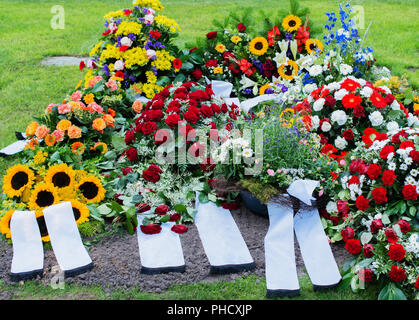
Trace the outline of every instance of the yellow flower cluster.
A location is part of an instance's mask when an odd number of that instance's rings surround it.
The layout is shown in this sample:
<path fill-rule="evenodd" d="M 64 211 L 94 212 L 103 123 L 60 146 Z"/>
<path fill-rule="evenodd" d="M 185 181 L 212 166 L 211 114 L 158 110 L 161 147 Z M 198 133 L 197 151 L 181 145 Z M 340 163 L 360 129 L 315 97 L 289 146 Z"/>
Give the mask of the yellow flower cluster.
<path fill-rule="evenodd" d="M 137 35 L 141 33 L 142 25 L 136 22 L 132 21 L 123 21 L 118 27 L 118 29 L 115 34 L 116 35 L 127 35 L 132 33 L 133 34 Z"/>
<path fill-rule="evenodd" d="M 111 18 L 115 18 L 120 17 L 124 15 L 123 9 L 121 9 L 116 11 L 110 12 L 103 17 L 107 20 L 109 20 Z"/>
<path fill-rule="evenodd" d="M 158 50 L 160 51 L 156 51 L 156 56 L 157 58 L 153 61 L 152 65 L 156 67 L 159 70 L 170 70 L 172 66 L 172 63 L 171 63 L 175 58 L 172 56 L 171 56 L 169 52 L 165 50 Z"/>
<path fill-rule="evenodd" d="M 48 153 L 44 152 L 41 150 L 39 150 L 36 154 L 33 159 L 33 164 L 36 166 L 43 164 L 46 160 L 48 156 Z"/>
<path fill-rule="evenodd" d="M 118 50 L 120 49 L 110 44 L 108 44 L 105 49 L 105 50 L 102 51 L 100 58 L 101 61 L 108 59 L 113 59 L 111 58 L 117 59 L 121 59 L 124 53 Z"/>
<path fill-rule="evenodd" d="M 149 59 L 148 59 L 146 50 L 144 48 L 136 47 L 134 48 L 126 51 L 124 55 L 125 63 L 125 68 L 130 68 L 134 65 L 142 66 L 148 63 Z"/>
<path fill-rule="evenodd" d="M 138 6 L 151 8 L 155 10 L 163 10 L 164 8 L 160 1 L 158 0 L 137 0 L 133 2 L 134 7 L 135 6 Z"/>
<path fill-rule="evenodd" d="M 154 20 L 157 24 L 162 25 L 168 27 L 170 32 L 174 33 L 178 31 L 181 32 L 180 26 L 178 25 L 174 19 L 167 18 L 166 16 L 158 15 L 159 16 L 155 16 Z"/>
<path fill-rule="evenodd" d="M 101 41 L 95 45 L 92 49 L 89 54 L 91 56 L 95 55 L 99 50 L 101 46 L 104 42 L 105 41 Z"/>
<path fill-rule="evenodd" d="M 148 71 L 146 72 L 147 82 L 151 84 L 155 84 L 157 82 L 157 78 L 154 73 L 153 71 Z"/>
<path fill-rule="evenodd" d="M 91 79 L 94 77 L 93 74 L 93 69 L 89 69 L 87 73 L 85 74 L 84 81 L 85 79 L 84 87 L 87 88 L 90 80 Z"/>

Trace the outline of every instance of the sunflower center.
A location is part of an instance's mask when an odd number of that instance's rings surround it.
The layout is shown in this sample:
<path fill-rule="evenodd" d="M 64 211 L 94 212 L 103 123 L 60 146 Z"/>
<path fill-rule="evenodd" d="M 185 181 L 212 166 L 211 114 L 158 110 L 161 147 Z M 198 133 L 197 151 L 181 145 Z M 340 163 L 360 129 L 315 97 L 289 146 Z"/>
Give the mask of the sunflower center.
<path fill-rule="evenodd" d="M 288 66 L 290 65 L 286 66 L 284 69 L 284 73 L 288 76 L 291 76 L 293 74 L 293 70 L 292 66 Z"/>
<path fill-rule="evenodd" d="M 14 190 L 18 190 L 20 189 L 28 183 L 29 179 L 28 175 L 26 172 L 20 171 L 21 172 L 17 172 L 12 178 L 11 181 L 11 185 Z"/>
<path fill-rule="evenodd" d="M 55 174 L 54 175 L 52 178 L 52 182 L 54 185 L 55 186 L 59 188 L 63 188 L 69 186 L 71 181 L 70 177 L 64 172 L 59 172 Z"/>
<path fill-rule="evenodd" d="M 41 236 L 41 237 L 48 236 L 48 232 L 45 221 L 44 216 L 42 216 L 37 218 L 37 222 L 40 230 Z"/>
<path fill-rule="evenodd" d="M 79 188 L 81 191 L 84 197 L 90 200 L 90 199 L 94 199 L 97 195 L 99 190 L 98 186 L 95 183 L 91 182 L 84 182 Z"/>
<path fill-rule="evenodd" d="M 290 20 L 288 24 L 289 24 L 290 27 L 293 27 L 297 24 L 295 20 Z"/>
<path fill-rule="evenodd" d="M 53 204 L 55 199 L 54 200 L 54 195 L 49 191 L 43 190 L 45 191 L 40 191 L 37 196 L 36 203 L 40 208 L 49 206 Z"/>
<path fill-rule="evenodd" d="M 257 42 L 255 45 L 255 49 L 259 50 L 263 49 L 263 43 L 261 42 Z"/>
<path fill-rule="evenodd" d="M 318 48 L 317 47 L 313 42 L 311 45 L 310 43 L 310 48 L 313 52 L 314 51 Z"/>
<path fill-rule="evenodd" d="M 81 214 L 79 209 L 74 207 L 72 208 L 73 210 L 74 216 L 76 221 L 80 218 Z"/>

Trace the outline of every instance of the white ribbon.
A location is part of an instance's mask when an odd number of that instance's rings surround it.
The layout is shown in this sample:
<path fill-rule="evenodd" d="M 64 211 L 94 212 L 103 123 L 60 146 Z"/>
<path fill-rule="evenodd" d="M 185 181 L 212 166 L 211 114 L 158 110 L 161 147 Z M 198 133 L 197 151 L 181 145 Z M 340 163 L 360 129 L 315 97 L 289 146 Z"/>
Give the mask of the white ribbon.
<path fill-rule="evenodd" d="M 311 200 L 315 200 L 315 199 L 312 195 L 316 187 L 320 186 L 320 185 L 319 181 L 311 180 L 300 180 L 300 179 L 295 181 L 291 184 L 287 190 L 288 194 L 297 198 L 309 206 L 311 206 Z"/>
<path fill-rule="evenodd" d="M 11 269 L 11 276 L 12 280 L 16 281 L 28 279 L 36 277 L 37 275 L 42 276 L 43 272 L 43 263 L 44 257 L 43 246 L 39 229 L 34 211 L 15 211 L 11 218 L 10 224 L 11 236 L 13 243 L 13 255 Z"/>
<path fill-rule="evenodd" d="M 225 101 L 227 105 L 235 104 L 240 107 L 240 100 L 237 98 L 230 98 L 231 93 L 233 88 L 233 84 L 228 82 L 216 80 L 212 80 L 211 82 L 211 86 L 215 96 L 223 98 Z"/>
<path fill-rule="evenodd" d="M 275 94 L 264 94 L 251 99 L 246 100 L 242 102 L 240 106 L 243 111 L 247 113 L 255 106 L 263 102 L 270 101 L 275 101 L 280 102 L 281 100 L 281 95 Z"/>
<path fill-rule="evenodd" d="M 63 202 L 43 209 L 44 217 L 53 250 L 61 270 L 64 271 L 65 276 L 73 276 L 85 272 L 93 267 L 92 261 L 86 249 L 83 244 L 75 219 L 71 204 L 70 202 Z"/>
<path fill-rule="evenodd" d="M 254 261 L 250 254 L 249 250 L 232 216 L 230 211 L 218 206 L 212 202 L 199 203 L 198 194 L 196 197 L 196 208 L 198 211 L 195 217 L 195 224 L 198 230 L 199 235 L 205 251 L 211 266 L 211 273 L 225 273 L 238 272 L 244 270 L 249 270 L 255 267 Z"/>
<path fill-rule="evenodd" d="M 145 234 L 137 227 L 137 235 L 139 247 L 139 252 L 142 266 L 141 273 L 148 274 L 153 274 L 169 272 L 185 272 L 185 263 L 179 234 L 171 231 L 171 227 L 176 223 L 173 222 L 163 223 L 161 233 L 150 235 Z M 137 215 L 138 225 L 141 225 L 144 218 L 144 215 Z"/>
<path fill-rule="evenodd" d="M 29 141 L 27 140 L 20 140 L 15 142 L 0 150 L 0 156 L 2 156 L 4 157 L 16 154 L 24 150 L 24 149 L 26 145 Z"/>

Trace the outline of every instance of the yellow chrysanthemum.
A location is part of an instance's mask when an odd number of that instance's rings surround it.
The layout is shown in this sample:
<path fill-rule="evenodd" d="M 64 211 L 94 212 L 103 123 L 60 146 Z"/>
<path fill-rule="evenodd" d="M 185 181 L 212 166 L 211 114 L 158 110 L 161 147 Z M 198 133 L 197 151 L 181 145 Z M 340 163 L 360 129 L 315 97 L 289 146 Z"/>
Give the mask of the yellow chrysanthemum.
<path fill-rule="evenodd" d="M 46 225 L 43 212 L 42 210 L 36 210 L 35 213 L 36 218 L 37 222 L 40 232 L 42 241 L 45 242 L 49 242 L 50 240 L 50 239 Z"/>
<path fill-rule="evenodd" d="M 126 52 L 125 53 L 120 51 L 119 48 L 111 44 L 107 44 L 106 47 L 101 53 L 99 60 L 102 61 L 109 59 L 115 59 L 117 60 L 122 58 Z M 93 69 L 89 69 L 90 72 Z"/>
<path fill-rule="evenodd" d="M 169 32 L 174 33 L 178 31 L 181 32 L 180 26 L 177 24 L 175 20 L 165 17 L 167 16 L 157 15 L 154 19 L 155 23 L 165 26 L 169 28 Z"/>
<path fill-rule="evenodd" d="M 89 211 L 88 207 L 84 204 L 76 200 L 72 200 L 71 203 L 74 215 L 77 225 L 89 221 Z"/>
<path fill-rule="evenodd" d="M 121 35 L 126 35 L 133 34 L 137 35 L 141 33 L 142 25 L 139 23 L 132 21 L 123 21 L 118 27 L 118 28 L 115 34 L 116 36 Z"/>
<path fill-rule="evenodd" d="M 223 69 L 220 67 L 216 67 L 213 69 L 213 73 L 216 74 L 223 74 Z"/>
<path fill-rule="evenodd" d="M 108 20 L 112 18 L 116 18 L 120 17 L 124 15 L 124 13 L 122 9 L 119 10 L 110 12 L 103 17 L 107 20 Z"/>
<path fill-rule="evenodd" d="M 241 40 L 242 42 L 242 38 L 236 35 L 232 36 L 230 40 L 234 43 L 236 44 L 240 42 Z"/>
<path fill-rule="evenodd" d="M 104 42 L 105 41 L 101 41 L 95 45 L 92 49 L 89 54 L 89 56 L 92 56 L 96 54 L 99 50 Z"/>
<path fill-rule="evenodd" d="M 162 71 L 166 70 L 170 70 L 172 67 L 172 62 L 175 58 L 172 56 L 171 56 L 169 52 L 165 50 L 160 50 L 156 51 L 156 59 L 153 61 L 152 65 L 156 67 L 158 70 L 162 70 Z"/>
<path fill-rule="evenodd" d="M 55 188 L 53 184 L 41 183 L 36 185 L 34 189 L 31 194 L 29 202 L 29 208 L 32 210 L 41 210 L 49 206 L 60 203 L 60 201 L 57 189 Z"/>
<path fill-rule="evenodd" d="M 84 101 L 87 105 L 95 101 L 94 100 L 95 97 L 93 93 L 88 93 L 90 94 L 85 95 L 83 98 Z"/>
<path fill-rule="evenodd" d="M 0 222 L 0 232 L 6 236 L 6 238 L 10 239 L 11 238 L 10 221 L 13 214 L 15 210 L 8 210 L 1 219 Z"/>
<path fill-rule="evenodd" d="M 71 167 L 64 163 L 60 163 L 62 164 L 57 164 L 50 167 L 47 171 L 46 175 L 44 179 L 47 184 L 51 184 L 55 187 L 59 189 L 62 188 L 71 187 L 73 186 L 75 181 L 74 179 L 74 175 L 75 175 L 74 171 Z"/>
<path fill-rule="evenodd" d="M 265 54 L 267 51 L 269 47 L 268 41 L 263 37 L 257 37 L 250 41 L 249 46 L 249 51 L 253 54 L 257 56 L 261 56 Z"/>
<path fill-rule="evenodd" d="M 288 32 L 292 32 L 298 30 L 302 24 L 301 19 L 297 16 L 293 15 L 289 15 L 283 19 L 282 24 L 283 28 Z"/>
<path fill-rule="evenodd" d="M 323 51 L 323 46 L 322 42 L 317 39 L 312 38 L 307 40 L 305 46 L 306 50 L 309 54 L 321 52 Z"/>
<path fill-rule="evenodd" d="M 146 65 L 149 61 L 146 50 L 144 48 L 136 47 L 129 50 L 125 51 L 123 58 L 125 59 L 125 68 L 129 69 L 133 66 L 135 65 L 142 66 Z"/>
<path fill-rule="evenodd" d="M 81 194 L 88 203 L 98 203 L 102 201 L 105 197 L 105 192 L 106 192 L 101 182 L 97 177 L 93 176 L 89 176 L 82 178 L 80 182 L 77 186 L 76 189 L 80 191 Z"/>
<path fill-rule="evenodd" d="M 48 153 L 41 150 L 39 150 L 35 155 L 33 159 L 33 164 L 37 166 L 43 164 L 46 160 L 48 156 Z"/>
<path fill-rule="evenodd" d="M 292 81 L 296 75 L 297 77 L 297 75 L 299 68 L 297 64 L 292 60 L 288 60 L 287 63 L 283 64 L 278 68 L 278 72 L 280 76 L 284 79 Z"/>
<path fill-rule="evenodd" d="M 220 53 L 224 53 L 226 49 L 226 46 L 221 43 L 219 43 L 215 46 L 215 50 Z"/>
<path fill-rule="evenodd" d="M 151 8 L 157 11 L 160 11 L 164 9 L 164 8 L 160 1 L 158 0 L 135 0 L 133 3 L 134 6 L 139 6 L 144 7 Z"/>
<path fill-rule="evenodd" d="M 3 179 L 3 192 L 10 198 L 17 196 L 21 196 L 25 188 L 31 188 L 34 182 L 35 176 L 34 172 L 27 166 L 21 164 L 17 164 L 8 169 Z"/>
<path fill-rule="evenodd" d="M 157 78 L 154 73 L 153 71 L 146 71 L 147 82 L 151 84 L 155 84 L 157 82 Z"/>

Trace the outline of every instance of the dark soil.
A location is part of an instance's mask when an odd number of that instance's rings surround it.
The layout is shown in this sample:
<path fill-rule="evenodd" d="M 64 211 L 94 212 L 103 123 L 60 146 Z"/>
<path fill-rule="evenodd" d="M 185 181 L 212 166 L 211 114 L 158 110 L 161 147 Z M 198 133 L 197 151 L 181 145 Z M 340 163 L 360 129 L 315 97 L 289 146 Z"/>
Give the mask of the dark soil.
<path fill-rule="evenodd" d="M 241 276 L 254 274 L 258 276 L 265 276 L 264 239 L 268 229 L 268 219 L 255 215 L 243 207 L 241 209 L 232 211 L 233 216 L 245 240 L 256 265 L 256 270 L 226 275 L 209 275 L 210 267 L 208 260 L 204 252 L 196 227 L 192 224 L 187 233 L 180 235 L 186 264 L 186 271 L 182 273 L 173 273 L 154 275 L 146 275 L 140 274 L 141 265 L 139 256 L 137 236 L 126 235 L 122 236 L 116 235 L 109 237 L 89 248 L 89 252 L 94 264 L 94 268 L 86 273 L 70 278 L 65 279 L 66 283 L 74 283 L 86 285 L 97 285 L 128 289 L 137 286 L 139 290 L 150 292 L 160 292 L 175 284 L 197 283 L 203 281 L 208 282 L 224 280 L 229 281 Z M 6 284 L 11 283 L 9 278 L 12 256 L 12 246 L 3 241 L 0 245 L 0 279 Z M 44 276 L 41 280 L 45 285 L 49 285 L 52 277 L 51 268 L 57 264 L 54 254 L 52 250 L 45 250 Z M 340 267 L 350 256 L 341 243 L 331 245 L 337 263 Z M 305 275 L 304 264 L 296 241 L 296 253 L 297 267 L 299 275 Z M 4 298 L 0 294 L 0 299 Z"/>

